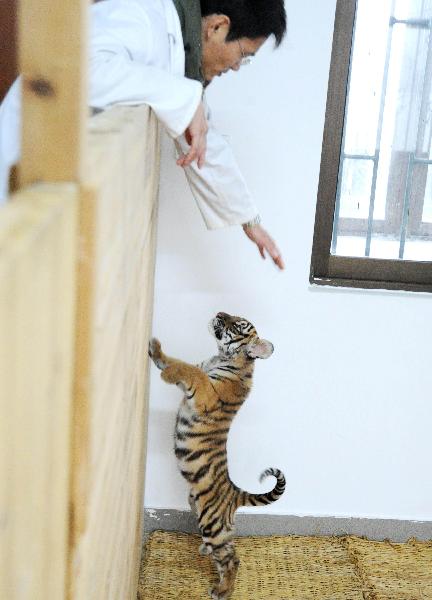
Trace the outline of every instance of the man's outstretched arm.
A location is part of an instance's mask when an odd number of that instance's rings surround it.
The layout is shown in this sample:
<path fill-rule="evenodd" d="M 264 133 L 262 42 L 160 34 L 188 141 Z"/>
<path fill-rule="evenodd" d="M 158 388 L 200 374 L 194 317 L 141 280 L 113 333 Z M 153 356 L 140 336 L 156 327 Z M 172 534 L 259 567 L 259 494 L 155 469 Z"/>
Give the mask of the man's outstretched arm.
<path fill-rule="evenodd" d="M 285 268 L 284 262 L 280 252 L 275 242 L 265 229 L 262 227 L 260 223 L 255 223 L 247 223 L 243 225 L 243 231 L 250 240 L 256 244 L 263 259 L 265 259 L 267 254 L 270 256 L 277 267 L 282 270 Z"/>

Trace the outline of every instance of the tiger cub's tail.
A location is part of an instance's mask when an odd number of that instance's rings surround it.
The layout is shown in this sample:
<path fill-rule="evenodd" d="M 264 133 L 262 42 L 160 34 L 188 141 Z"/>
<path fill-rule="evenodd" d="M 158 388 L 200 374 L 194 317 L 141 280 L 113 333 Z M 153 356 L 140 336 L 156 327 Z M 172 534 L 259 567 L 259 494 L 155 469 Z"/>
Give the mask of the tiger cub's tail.
<path fill-rule="evenodd" d="M 268 468 L 260 475 L 260 483 L 269 476 L 274 476 L 277 480 L 275 487 L 267 493 L 255 494 L 245 492 L 241 499 L 242 506 L 254 506 L 267 505 L 272 503 L 279 499 L 283 494 L 285 490 L 286 482 L 283 472 L 275 468 Z"/>

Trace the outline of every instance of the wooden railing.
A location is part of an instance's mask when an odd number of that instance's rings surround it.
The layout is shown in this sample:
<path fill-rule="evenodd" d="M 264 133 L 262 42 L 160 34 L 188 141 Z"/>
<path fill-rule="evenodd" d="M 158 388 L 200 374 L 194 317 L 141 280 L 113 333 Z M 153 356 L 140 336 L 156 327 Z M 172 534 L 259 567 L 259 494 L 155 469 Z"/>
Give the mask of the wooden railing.
<path fill-rule="evenodd" d="M 80 236 L 78 280 L 76 361 L 72 496 L 73 520 L 71 588 L 73 600 L 125 600 L 136 597 L 137 570 L 140 553 L 140 518 L 142 506 L 147 409 L 148 363 L 147 349 L 151 326 L 158 175 L 158 126 L 154 116 L 147 107 L 133 108 L 118 107 L 93 119 L 91 124 L 80 214 Z"/>
<path fill-rule="evenodd" d="M 70 439 L 73 401 L 72 394 L 76 281 L 75 270 L 77 248 L 76 239 L 79 194 L 76 186 L 67 184 L 34 186 L 19 193 L 0 211 L 0 542 L 0 598 L 6 600 L 65 599 L 69 556 L 69 481 L 71 476 Z"/>
<path fill-rule="evenodd" d="M 21 27 L 21 71 L 23 78 L 23 154 L 19 169 L 21 188 L 0 211 L 0 599 L 11 600 L 130 600 L 135 599 L 139 558 L 146 438 L 148 375 L 147 346 L 151 323 L 159 158 L 158 123 L 148 107 L 115 107 L 90 119 L 85 108 L 85 1 L 22 0 L 20 12 L 28 28 Z"/>

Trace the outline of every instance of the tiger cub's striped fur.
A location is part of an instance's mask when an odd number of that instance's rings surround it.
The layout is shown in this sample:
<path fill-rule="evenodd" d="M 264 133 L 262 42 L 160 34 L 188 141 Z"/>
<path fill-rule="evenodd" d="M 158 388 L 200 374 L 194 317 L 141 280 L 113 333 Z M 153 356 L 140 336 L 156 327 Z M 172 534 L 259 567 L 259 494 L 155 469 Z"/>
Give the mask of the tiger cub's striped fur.
<path fill-rule="evenodd" d="M 149 354 L 155 364 L 162 372 L 161 376 L 164 381 L 177 385 L 185 392 L 178 412 L 175 430 L 175 452 L 182 475 L 190 485 L 189 502 L 197 517 L 203 542 L 200 547 L 200 554 L 211 554 L 219 572 L 219 583 L 209 592 L 213 600 L 225 600 L 231 596 L 239 563 L 233 544 L 235 511 L 242 506 L 256 506 L 271 504 L 283 494 L 285 487 L 285 479 L 281 470 L 270 468 L 262 473 L 261 480 L 270 475 L 277 479 L 277 484 L 271 492 L 254 494 L 239 489 L 230 479 L 228 470 L 226 444 L 230 425 L 237 412 L 250 392 L 255 358 L 268 358 L 273 352 L 273 344 L 259 338 L 253 325 L 245 319 L 219 312 L 210 324 L 210 329 L 217 341 L 219 353 L 197 367 L 167 356 L 162 352 L 160 342 L 153 337 L 149 346 Z"/>

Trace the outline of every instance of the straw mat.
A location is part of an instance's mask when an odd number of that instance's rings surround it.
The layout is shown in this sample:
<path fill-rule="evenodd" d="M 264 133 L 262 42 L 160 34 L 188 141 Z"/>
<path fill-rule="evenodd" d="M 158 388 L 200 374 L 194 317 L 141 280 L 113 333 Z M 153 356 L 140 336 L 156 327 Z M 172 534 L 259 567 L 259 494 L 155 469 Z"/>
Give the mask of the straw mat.
<path fill-rule="evenodd" d="M 241 561 L 235 588 L 231 600 L 432 600 L 432 542 L 411 541 L 404 544 L 397 544 L 386 542 L 374 542 L 354 537 L 340 537 L 271 536 L 267 537 L 241 537 L 236 540 L 237 553 Z M 138 600 L 204 600 L 208 598 L 207 590 L 217 579 L 210 557 L 201 557 L 198 553 L 200 537 L 181 533 L 155 531 L 148 539 L 142 560 Z"/>
<path fill-rule="evenodd" d="M 413 539 L 406 543 L 377 542 L 348 536 L 345 540 L 347 549 L 357 566 L 357 570 L 373 593 L 365 598 L 373 600 L 432 600 L 432 542 L 419 542 Z"/>

